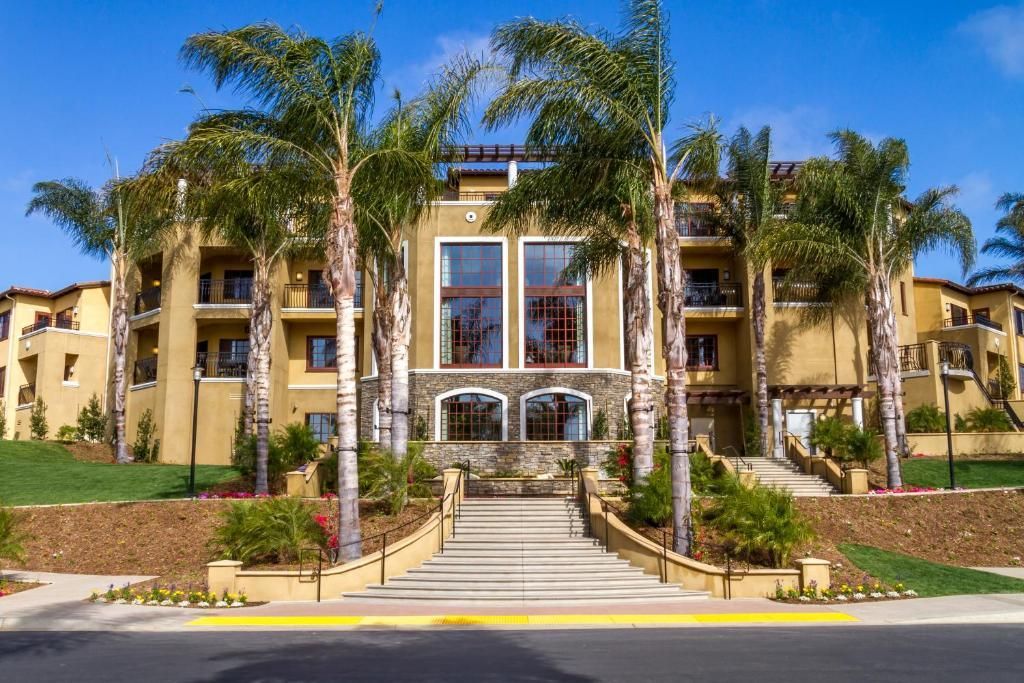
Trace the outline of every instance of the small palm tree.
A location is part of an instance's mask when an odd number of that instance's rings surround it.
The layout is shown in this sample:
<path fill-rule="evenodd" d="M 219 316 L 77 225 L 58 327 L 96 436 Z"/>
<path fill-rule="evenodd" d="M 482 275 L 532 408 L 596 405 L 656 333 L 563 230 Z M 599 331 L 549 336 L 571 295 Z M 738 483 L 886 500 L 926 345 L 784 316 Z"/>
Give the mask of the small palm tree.
<path fill-rule="evenodd" d="M 756 242 L 761 258 L 790 263 L 802 279 L 821 283 L 828 298 L 834 302 L 848 302 L 852 296 L 865 298 L 872 366 L 876 376 L 880 419 L 884 435 L 889 488 L 903 485 L 899 466 L 900 434 L 904 434 L 897 326 L 891 283 L 910 268 L 916 255 L 937 247 L 946 247 L 967 271 L 975 258 L 975 244 L 969 219 L 949 203 L 958 189 L 949 187 L 925 190 L 912 204 L 903 199 L 910 160 L 905 141 L 888 138 L 875 145 L 857 133 L 846 130 L 831 134 L 838 158 L 812 158 L 801 169 L 797 178 L 798 202 L 794 220 L 782 221 L 772 231 L 761 231 Z"/>
<path fill-rule="evenodd" d="M 296 216 L 296 221 L 309 223 L 310 231 L 322 234 L 327 263 L 325 272 L 332 291 L 337 319 L 337 420 L 339 439 L 339 537 L 343 561 L 361 556 L 358 503 L 357 422 L 354 303 L 359 247 L 353 184 L 371 158 L 387 155 L 394 163 L 422 164 L 421 160 L 400 150 L 373 150 L 368 143 L 368 126 L 379 76 L 380 56 L 374 38 L 358 31 L 329 41 L 265 22 L 236 29 L 194 35 L 187 40 L 181 54 L 188 65 L 212 73 L 218 88 L 229 84 L 256 104 L 255 108 L 205 114 L 200 134 L 190 136 L 196 150 L 205 146 L 205 155 L 218 150 L 239 150 L 247 158 L 275 166 L 297 166 L 306 170 L 309 181 L 304 191 L 321 199 L 304 204 L 313 209 L 309 215 Z"/>
<path fill-rule="evenodd" d="M 1006 259 L 1007 263 L 978 270 L 968 280 L 968 284 L 975 285 L 1007 280 L 1020 284 L 1024 283 L 1024 193 L 1006 193 L 996 202 L 996 208 L 1005 213 L 996 224 L 996 236 L 985 241 L 980 253 Z"/>
<path fill-rule="evenodd" d="M 479 60 L 466 55 L 456 58 L 432 80 L 426 92 L 406 105 L 396 92 L 394 106 L 369 137 L 371 149 L 383 152 L 403 151 L 421 162 L 396 165 L 389 160 L 394 154 L 381 154 L 370 159 L 357 179 L 354 188 L 359 223 L 361 249 L 374 289 L 373 331 L 372 338 L 378 373 L 379 441 L 398 460 L 407 453 L 409 434 L 409 349 L 411 342 L 412 309 L 406 269 L 402 254 L 402 243 L 413 231 L 444 188 L 434 172 L 435 162 L 457 161 L 441 158 L 445 149 L 461 142 L 470 127 L 466 112 L 474 96 L 477 79 L 488 67 Z"/>
<path fill-rule="evenodd" d="M 674 546 L 679 553 L 689 551 L 689 505 L 692 495 L 689 473 L 689 425 L 686 397 L 685 284 L 674 214 L 674 187 L 684 175 L 718 175 L 718 147 L 704 130 L 673 144 L 664 135 L 674 94 L 673 64 L 669 49 L 667 16 L 661 0 L 628 0 L 625 4 L 623 28 L 619 33 L 592 30 L 571 19 L 546 22 L 530 17 L 500 25 L 492 35 L 492 48 L 508 61 L 509 79 L 485 113 L 485 123 L 492 128 L 509 124 L 525 116 L 533 116 L 526 138 L 528 144 L 543 150 L 582 142 L 598 127 L 613 132 L 621 142 L 615 146 L 622 162 L 630 163 L 641 173 L 651 198 L 649 219 L 655 227 L 654 239 L 657 255 L 658 304 L 663 320 L 663 354 L 666 364 L 666 411 L 668 415 L 676 528 Z M 636 465 L 641 481 L 653 468 L 653 460 L 644 453 Z"/>
<path fill-rule="evenodd" d="M 39 182 L 33 186 L 33 197 L 27 207 L 27 214 L 42 213 L 68 234 L 83 253 L 91 256 L 109 259 L 113 270 L 111 331 L 113 360 L 113 394 L 114 438 L 116 461 L 123 464 L 133 461 L 127 449 L 125 416 L 127 384 L 126 369 L 129 309 L 127 280 L 131 265 L 157 248 L 171 223 L 155 213 L 133 204 L 117 173 L 115 161 L 115 178 L 100 189 L 94 189 L 83 181 L 74 178 Z"/>
<path fill-rule="evenodd" d="M 727 228 L 747 259 L 750 267 L 752 296 L 751 301 L 754 353 L 756 406 L 759 429 L 759 451 L 761 456 L 769 455 L 768 440 L 768 384 L 765 339 L 766 317 L 766 304 L 764 270 L 766 262 L 752 246 L 758 232 L 774 230 L 780 219 L 784 188 L 772 179 L 770 164 L 772 149 L 770 128 L 765 126 L 755 135 L 742 126 L 729 143 L 727 150 L 728 175 L 721 187 L 718 205 Z"/>

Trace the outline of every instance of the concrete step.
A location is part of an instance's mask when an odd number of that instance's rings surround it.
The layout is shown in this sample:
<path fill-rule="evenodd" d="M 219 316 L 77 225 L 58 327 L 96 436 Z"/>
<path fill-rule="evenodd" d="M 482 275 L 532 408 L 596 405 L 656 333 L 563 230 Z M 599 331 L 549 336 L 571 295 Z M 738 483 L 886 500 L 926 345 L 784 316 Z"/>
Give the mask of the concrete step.
<path fill-rule="evenodd" d="M 617 589 L 597 592 L 590 590 L 579 593 L 568 593 L 560 590 L 548 591 L 521 591 L 517 594 L 497 594 L 486 591 L 466 591 L 462 590 L 442 591 L 419 591 L 391 586 L 372 586 L 362 593 L 343 594 L 345 598 L 359 600 L 370 599 L 436 601 L 455 602 L 467 601 L 474 602 L 585 602 L 600 601 L 633 602 L 693 600 L 705 600 L 708 596 L 707 592 L 687 591 L 677 588 L 669 588 L 663 591 L 656 591 L 648 589 Z"/>
<path fill-rule="evenodd" d="M 549 564 L 517 567 L 507 565 L 495 566 L 490 568 L 486 565 L 468 565 L 427 563 L 421 567 L 409 570 L 408 576 L 436 576 L 459 580 L 463 577 L 483 576 L 513 580 L 537 576 L 549 576 L 553 579 L 561 577 L 573 578 L 581 576 L 589 577 L 642 575 L 644 571 L 640 567 L 624 566 L 614 564 L 587 566 Z"/>
<path fill-rule="evenodd" d="M 570 592 L 579 592 L 591 590 L 647 588 L 654 586 L 662 586 L 656 577 L 649 577 L 641 574 L 614 578 L 604 577 L 600 579 L 566 578 L 531 577 L 524 579 L 509 581 L 485 577 L 461 578 L 458 584 L 453 584 L 449 579 L 418 576 L 401 576 L 388 580 L 387 585 L 393 585 L 404 589 L 447 590 L 456 585 L 459 590 L 489 591 L 496 593 L 519 592 L 525 590 L 558 590 Z"/>

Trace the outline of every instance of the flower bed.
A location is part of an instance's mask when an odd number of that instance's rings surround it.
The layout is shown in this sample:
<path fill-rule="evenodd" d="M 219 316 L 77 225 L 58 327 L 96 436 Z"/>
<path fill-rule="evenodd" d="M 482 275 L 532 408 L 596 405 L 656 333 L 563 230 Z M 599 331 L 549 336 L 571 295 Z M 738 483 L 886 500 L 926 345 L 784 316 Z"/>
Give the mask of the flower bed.
<path fill-rule="evenodd" d="M 918 594 L 901 583 L 888 586 L 878 581 L 853 585 L 844 583 L 835 589 L 819 590 L 814 581 L 802 591 L 791 589 L 787 590 L 778 582 L 772 600 L 793 604 L 818 604 L 872 602 L 916 598 Z"/>
<path fill-rule="evenodd" d="M 89 598 L 90 602 L 102 604 L 114 604 L 206 609 L 211 608 L 239 608 L 253 605 L 244 593 L 234 594 L 226 592 L 219 596 L 205 589 L 195 590 L 190 587 L 186 590 L 178 589 L 174 586 L 166 587 L 153 586 L 146 589 L 134 588 L 127 584 L 118 590 L 112 583 L 104 593 L 94 591 Z"/>
<path fill-rule="evenodd" d="M 938 489 L 932 487 L 928 487 L 909 485 L 893 488 L 878 488 L 869 490 L 869 495 L 892 495 L 916 493 L 925 493 L 937 491 Z"/>
<path fill-rule="evenodd" d="M 23 591 L 38 587 L 45 584 L 30 582 L 24 582 L 0 580 L 0 598 L 6 597 Z"/>

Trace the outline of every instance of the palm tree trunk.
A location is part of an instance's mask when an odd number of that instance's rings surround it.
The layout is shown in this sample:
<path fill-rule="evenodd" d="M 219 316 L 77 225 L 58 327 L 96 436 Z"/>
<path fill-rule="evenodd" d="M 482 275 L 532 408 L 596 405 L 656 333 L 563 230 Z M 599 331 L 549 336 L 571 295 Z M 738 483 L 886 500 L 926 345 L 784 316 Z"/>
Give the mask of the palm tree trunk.
<path fill-rule="evenodd" d="M 896 420 L 897 451 L 900 456 L 905 458 L 908 454 L 908 450 L 901 374 L 898 332 L 898 328 L 894 305 L 890 309 L 889 324 L 892 330 L 891 345 L 890 352 L 895 360 L 894 365 L 895 370 L 894 377 L 894 408 Z"/>
<path fill-rule="evenodd" d="M 686 391 L 686 367 L 685 276 L 680 259 L 678 234 L 674 222 L 674 207 L 669 184 L 663 178 L 654 182 L 658 283 L 659 281 L 658 301 L 663 318 L 663 355 L 666 362 L 666 410 L 669 422 L 669 447 L 671 460 L 673 512 L 673 548 L 677 553 L 689 555 L 692 535 L 691 520 L 692 491 L 688 448 L 689 430 Z"/>
<path fill-rule="evenodd" d="M 392 352 L 391 339 L 393 326 L 388 292 L 389 284 L 385 282 L 385 268 L 380 268 L 376 263 L 371 266 L 376 271 L 373 278 L 374 290 L 374 302 L 372 339 L 377 368 L 378 442 L 382 447 L 390 447 L 392 439 Z"/>
<path fill-rule="evenodd" d="M 358 447 L 354 337 L 355 333 L 354 308 L 358 243 L 350 187 L 351 178 L 346 173 L 338 172 L 335 177 L 336 195 L 327 248 L 327 275 L 332 287 L 336 316 L 337 384 L 338 472 L 339 526 L 339 553 L 341 561 L 349 561 L 361 557 L 361 538 L 358 503 Z"/>
<path fill-rule="evenodd" d="M 268 467 L 269 463 L 270 433 L 270 382 L 271 360 L 271 335 L 273 323 L 269 275 L 269 267 L 265 258 L 258 257 L 255 261 L 252 297 L 252 314 L 250 324 L 250 361 L 246 376 L 252 377 L 256 423 L 256 478 L 255 493 L 260 494 L 269 494 Z"/>
<path fill-rule="evenodd" d="M 396 260 L 391 286 L 392 330 L 391 358 L 392 366 L 392 452 L 395 458 L 401 459 L 407 454 L 409 435 L 409 350 L 411 342 L 411 326 L 412 314 L 407 275 L 400 255 Z"/>
<path fill-rule="evenodd" d="M 115 252 L 113 260 L 114 278 L 114 308 L 112 318 L 113 358 L 113 398 L 114 438 L 116 462 L 120 464 L 130 463 L 132 459 L 128 452 L 126 438 L 126 400 L 127 382 L 126 367 L 128 324 L 127 259 L 123 253 Z"/>
<path fill-rule="evenodd" d="M 894 316 L 890 316 L 893 305 L 891 288 L 887 277 L 881 273 L 873 273 L 870 278 L 867 295 L 867 315 L 871 339 L 872 362 L 875 370 L 879 399 L 879 413 L 884 438 L 887 467 L 887 487 L 894 488 L 902 485 L 899 458 L 899 447 L 896 423 L 895 391 L 901 390 L 898 356 L 893 353 L 896 331 L 893 326 Z"/>
<path fill-rule="evenodd" d="M 756 396 L 758 415 L 760 456 L 765 457 L 772 455 L 768 444 L 768 428 L 769 416 L 767 370 L 765 343 L 766 309 L 765 296 L 765 282 L 763 269 L 759 269 L 753 274 L 752 293 L 753 330 L 755 353 Z"/>
<path fill-rule="evenodd" d="M 630 230 L 629 244 L 623 259 L 623 305 L 625 346 L 631 377 L 631 395 L 627 407 L 633 436 L 633 481 L 641 481 L 649 475 L 653 465 L 653 419 L 654 405 L 651 387 L 651 361 L 653 345 L 653 331 L 651 327 L 650 299 L 648 295 L 646 257 L 635 230 Z"/>

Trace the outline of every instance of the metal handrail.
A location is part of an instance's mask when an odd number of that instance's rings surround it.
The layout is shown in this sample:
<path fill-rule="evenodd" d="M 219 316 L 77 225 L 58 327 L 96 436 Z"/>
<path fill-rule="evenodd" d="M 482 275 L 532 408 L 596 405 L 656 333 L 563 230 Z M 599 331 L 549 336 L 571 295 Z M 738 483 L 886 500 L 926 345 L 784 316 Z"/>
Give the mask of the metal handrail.
<path fill-rule="evenodd" d="M 686 285 L 684 294 L 686 307 L 742 307 L 742 289 L 739 282 L 725 282 L 723 283 L 690 283 Z"/>
<path fill-rule="evenodd" d="M 134 309 L 135 316 L 141 314 L 157 310 L 161 308 L 161 286 L 157 286 L 139 291 L 136 295 Z"/>
<path fill-rule="evenodd" d="M 79 322 L 60 316 L 46 316 L 32 324 L 22 328 L 21 334 L 24 335 L 49 328 L 72 330 L 79 330 L 80 326 Z"/>
<path fill-rule="evenodd" d="M 942 328 L 971 325 L 978 325 L 1001 331 L 1003 328 L 1001 324 L 983 315 L 971 314 L 970 315 L 956 316 L 944 319 L 942 323 Z"/>
<path fill-rule="evenodd" d="M 736 448 L 730 445 L 725 445 L 722 450 L 730 450 L 736 455 L 732 458 L 729 458 L 733 463 L 736 470 L 740 472 L 740 467 L 741 463 L 745 467 L 745 471 L 753 471 L 752 464 L 747 462 L 742 456 Z"/>

